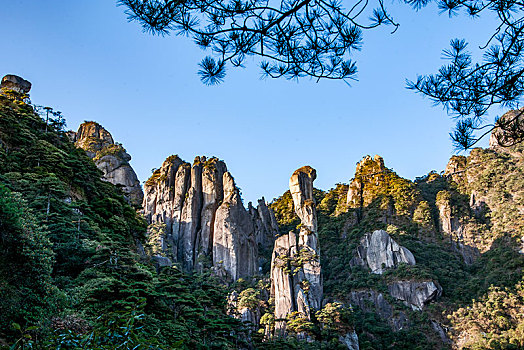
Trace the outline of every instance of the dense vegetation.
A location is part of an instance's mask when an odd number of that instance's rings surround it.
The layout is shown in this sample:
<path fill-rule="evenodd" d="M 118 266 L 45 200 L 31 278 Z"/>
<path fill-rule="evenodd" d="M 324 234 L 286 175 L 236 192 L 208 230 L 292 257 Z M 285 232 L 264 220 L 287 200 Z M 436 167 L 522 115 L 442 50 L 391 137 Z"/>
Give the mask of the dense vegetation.
<path fill-rule="evenodd" d="M 524 174 L 523 145 L 517 145 L 505 152 L 477 149 L 469 156 L 453 158 L 458 170 L 445 176 L 434 172 L 413 181 L 405 180 L 384 166 L 381 159 L 366 157 L 349 184 L 338 184 L 327 192 L 315 189 L 324 290 L 325 306 L 308 319 L 297 313 L 290 314 L 287 321 L 289 334 L 297 336 L 285 339 L 269 337 L 275 324 L 268 274 L 271 251 L 267 249 L 259 253 L 265 260 L 264 275 L 248 280 L 241 279 L 229 286 L 220 283 L 210 271 L 188 275 L 175 267 L 157 269 L 145 255 L 138 254 L 145 238 L 146 223 L 123 196 L 119 188 L 101 180 L 101 173 L 83 150 L 76 148 L 67 136 L 63 119 L 45 121 L 21 98 L 11 94 L 9 98 L 0 95 L 0 316 L 0 347 L 12 343 L 15 348 L 122 349 L 223 348 L 337 349 L 343 347 L 339 340 L 352 329 L 358 334 L 361 349 L 434 349 L 451 347 L 435 330 L 446 331 L 456 346 L 473 349 L 516 349 L 524 347 L 523 284 L 524 255 L 519 252 L 524 229 Z M 382 228 L 415 255 L 417 265 L 400 265 L 379 276 L 351 262 L 363 235 Z M 442 297 L 420 311 L 415 311 L 388 295 L 388 284 L 397 280 L 436 281 L 443 287 Z M 294 212 L 291 195 L 288 191 L 270 204 L 279 223 L 281 235 L 298 228 L 300 221 Z M 372 291 L 383 295 L 392 312 L 391 318 L 384 318 L 372 301 L 365 308 L 351 307 L 351 292 Z M 230 315 L 244 316 L 245 309 L 260 318 L 260 324 L 243 323 Z M 451 233 L 446 231 L 441 216 L 445 211 L 456 226 Z M 124 148 L 117 144 L 107 152 L 120 152 Z"/>
<path fill-rule="evenodd" d="M 0 96 L 0 315 L 0 344 L 17 342 L 19 347 L 107 348 L 154 348 L 235 347 L 245 340 L 240 322 L 226 315 L 227 290 L 208 275 L 187 276 L 174 268 L 159 271 L 135 253 L 145 233 L 145 222 L 127 202 L 118 188 L 100 179 L 101 173 L 83 150 L 76 148 L 66 135 L 63 120 L 46 122 L 27 104 Z"/>
<path fill-rule="evenodd" d="M 328 192 L 316 191 L 321 261 L 324 280 L 325 299 L 350 304 L 350 292 L 370 290 L 382 293 L 393 309 L 393 319 L 402 314 L 410 321 L 400 330 L 394 330 L 394 321 L 382 318 L 373 304 L 365 310 L 354 308 L 353 325 L 359 335 L 360 349 L 416 349 L 447 348 L 451 345 L 440 339 L 433 324 L 442 325 L 442 329 L 453 329 L 448 334 L 457 346 L 475 349 L 500 349 L 524 347 L 522 286 L 524 257 L 519 251 L 521 243 L 515 238 L 523 236 L 522 199 L 524 188 L 522 146 L 516 146 L 508 153 L 476 149 L 467 157 L 460 159 L 461 171 L 450 177 L 433 172 L 412 182 L 401 178 L 389 169 L 377 170 L 375 165 L 365 162 L 358 169 L 351 187 L 359 186 L 359 174 L 364 180 L 361 204 L 347 207 L 346 200 L 349 185 L 339 184 Z M 402 265 L 381 275 L 376 275 L 359 266 L 351 266 L 350 262 L 363 234 L 383 228 L 398 242 L 413 253 L 417 262 L 415 266 Z M 443 293 L 438 302 L 428 305 L 423 311 L 414 311 L 388 295 L 388 283 L 398 280 L 435 280 L 443 287 Z M 451 216 L 461 228 L 461 242 L 479 247 L 479 255 L 472 264 L 467 264 L 459 248 L 457 238 L 444 232 L 440 221 L 439 206 L 449 204 Z M 282 227 L 288 230 L 299 221 L 293 211 L 290 194 L 286 192 L 282 197 L 275 199 L 271 205 Z M 469 200 L 473 191 L 477 206 Z"/>

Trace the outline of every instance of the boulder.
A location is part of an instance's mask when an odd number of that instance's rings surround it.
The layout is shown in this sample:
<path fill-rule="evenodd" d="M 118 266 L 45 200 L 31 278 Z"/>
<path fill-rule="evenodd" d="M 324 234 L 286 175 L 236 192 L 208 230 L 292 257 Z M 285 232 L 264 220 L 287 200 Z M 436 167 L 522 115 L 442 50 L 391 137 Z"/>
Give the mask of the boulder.
<path fill-rule="evenodd" d="M 416 281 L 397 281 L 388 285 L 388 290 L 390 295 L 398 300 L 403 301 L 405 305 L 409 306 L 414 310 L 422 310 L 424 306 L 437 299 L 442 295 L 442 289 L 438 283 L 431 281 L 424 281 L 420 282 Z"/>
<path fill-rule="evenodd" d="M 32 84 L 28 81 L 16 75 L 7 75 L 2 78 L 0 85 L 0 90 L 11 90 L 21 94 L 27 94 L 31 90 Z"/>
<path fill-rule="evenodd" d="M 406 248 L 400 245 L 390 237 L 386 231 L 382 230 L 377 230 L 372 233 L 366 234 L 361 240 L 360 244 L 357 248 L 355 254 L 356 255 L 350 262 L 351 265 L 359 265 L 368 266 L 374 274 L 382 274 L 385 269 L 397 267 L 399 263 L 405 263 L 409 265 L 415 265 L 416 261 L 412 253 Z"/>

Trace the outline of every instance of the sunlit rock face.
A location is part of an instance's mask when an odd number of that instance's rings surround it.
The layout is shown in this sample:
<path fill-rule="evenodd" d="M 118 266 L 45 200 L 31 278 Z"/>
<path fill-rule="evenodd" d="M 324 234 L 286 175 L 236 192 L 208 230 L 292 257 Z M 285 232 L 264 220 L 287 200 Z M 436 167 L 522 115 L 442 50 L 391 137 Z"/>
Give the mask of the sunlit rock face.
<path fill-rule="evenodd" d="M 440 297 L 442 293 L 442 289 L 438 283 L 431 281 L 425 281 L 421 282 L 417 281 L 398 281 L 388 285 L 388 290 L 391 296 L 404 302 L 408 306 L 415 310 L 422 310 L 426 305 Z"/>
<path fill-rule="evenodd" d="M 374 198 L 372 191 L 373 187 L 380 186 L 383 180 L 383 176 L 387 171 L 382 157 L 375 155 L 375 157 L 367 156 L 362 159 L 357 165 L 354 179 L 350 182 L 347 197 L 347 206 L 351 208 L 355 208 L 369 205 Z"/>
<path fill-rule="evenodd" d="M 290 189 L 293 199 L 294 209 L 301 221 L 301 227 L 298 235 L 292 232 L 277 238 L 275 242 L 271 265 L 272 295 L 275 301 L 276 335 L 284 335 L 286 324 L 284 320 L 290 312 L 299 312 L 310 319 L 313 312 L 321 308 L 323 292 L 318 240 L 316 211 L 313 193 L 313 182 L 317 175 L 313 168 L 306 166 L 295 171 L 290 180 Z"/>
<path fill-rule="evenodd" d="M 31 90 L 32 84 L 28 81 L 16 75 L 7 75 L 2 78 L 0 85 L 0 90 L 11 90 L 17 93 L 22 94 L 27 94 Z"/>
<path fill-rule="evenodd" d="M 171 156 L 166 159 L 160 168 L 156 170 L 144 186 L 145 195 L 143 205 L 145 217 L 149 224 L 148 237 L 150 254 L 154 256 L 164 256 L 181 265 L 186 271 L 199 270 L 210 266 L 218 274 L 232 280 L 258 274 L 258 259 L 257 236 L 261 234 L 255 224 L 253 217 L 244 207 L 237 187 L 224 162 L 216 158 L 196 157 L 192 164 L 183 161 L 177 156 Z"/>
<path fill-rule="evenodd" d="M 117 186 L 121 187 L 124 194 L 131 204 L 137 206 L 141 205 L 143 198 L 143 193 L 137 175 L 129 163 L 131 157 L 126 151 L 121 144 L 115 143 L 111 134 L 99 124 L 95 122 L 83 122 L 76 133 L 72 132 L 68 133 L 69 138 L 74 142 L 77 147 L 84 149 L 86 153 L 103 173 L 103 179 Z"/>
<path fill-rule="evenodd" d="M 381 230 L 377 230 L 372 233 L 366 234 L 361 240 L 360 245 L 356 248 L 355 257 L 351 260 L 350 264 L 355 265 L 360 265 L 369 267 L 374 274 L 381 274 L 387 269 L 397 267 L 399 263 L 405 263 L 409 265 L 415 265 L 416 261 L 412 253 L 406 248 L 399 245 L 396 241 L 392 239 L 386 231 Z"/>

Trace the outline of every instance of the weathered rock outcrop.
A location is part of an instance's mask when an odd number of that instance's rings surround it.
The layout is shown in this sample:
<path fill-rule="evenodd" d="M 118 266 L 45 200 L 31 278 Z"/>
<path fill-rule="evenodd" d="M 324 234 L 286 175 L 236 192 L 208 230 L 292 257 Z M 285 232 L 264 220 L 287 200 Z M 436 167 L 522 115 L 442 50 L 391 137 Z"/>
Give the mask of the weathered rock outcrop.
<path fill-rule="evenodd" d="M 348 350 L 359 350 L 359 342 L 358 337 L 355 331 L 353 331 L 339 337 L 339 341 L 345 345 L 346 345 Z"/>
<path fill-rule="evenodd" d="M 92 158 L 97 166 L 103 173 L 103 179 L 117 186 L 121 186 L 122 190 L 129 202 L 137 206 L 141 205 L 143 198 L 143 194 L 138 177 L 129 163 L 131 157 L 126 151 L 121 144 L 115 143 L 110 133 L 99 124 L 95 122 L 84 122 L 80 126 L 76 134 L 69 133 L 69 137 L 74 141 L 76 146 L 85 150 L 87 155 Z"/>
<path fill-rule="evenodd" d="M 390 237 L 386 231 L 379 230 L 366 234 L 361 240 L 360 245 L 356 248 L 355 256 L 349 264 L 356 265 L 368 266 L 374 274 L 382 274 L 385 269 L 397 267 L 399 263 L 405 263 L 411 265 L 415 265 L 416 261 L 412 253 L 406 248 L 400 245 Z"/>
<path fill-rule="evenodd" d="M 301 168 L 294 172 L 290 180 L 290 189 L 293 199 L 295 212 L 301 220 L 301 227 L 298 236 L 293 231 L 276 239 L 272 258 L 271 269 L 271 293 L 275 301 L 275 307 L 276 333 L 280 335 L 285 334 L 285 317 L 292 312 L 298 312 L 309 318 L 314 310 L 321 307 L 323 293 L 321 269 L 319 257 L 319 252 L 315 203 L 313 195 L 313 182 L 316 177 L 316 171 L 310 167 L 306 166 Z"/>
<path fill-rule="evenodd" d="M 26 94 L 31 90 L 32 84 L 28 81 L 18 76 L 14 75 L 7 75 L 2 78 L 0 85 L 0 90 L 11 90 L 17 93 L 22 94 Z"/>
<path fill-rule="evenodd" d="M 145 195 L 143 205 L 145 218 L 150 225 L 148 230 L 150 247 L 156 247 L 160 249 L 150 249 L 150 254 L 163 256 L 181 264 L 186 271 L 212 266 L 217 273 L 231 280 L 254 275 L 258 272 L 258 253 L 256 241 L 257 234 L 252 217 L 243 206 L 238 189 L 224 162 L 216 158 L 196 157 L 193 165 L 182 161 L 177 155 L 166 158 L 161 168 L 155 171 L 145 185 Z"/>
<path fill-rule="evenodd" d="M 414 281 L 397 281 L 388 285 L 388 290 L 390 295 L 399 300 L 403 301 L 405 305 L 409 306 L 415 310 L 422 310 L 424 306 L 440 297 L 442 293 L 442 289 L 438 283 L 431 281 L 416 282 Z"/>

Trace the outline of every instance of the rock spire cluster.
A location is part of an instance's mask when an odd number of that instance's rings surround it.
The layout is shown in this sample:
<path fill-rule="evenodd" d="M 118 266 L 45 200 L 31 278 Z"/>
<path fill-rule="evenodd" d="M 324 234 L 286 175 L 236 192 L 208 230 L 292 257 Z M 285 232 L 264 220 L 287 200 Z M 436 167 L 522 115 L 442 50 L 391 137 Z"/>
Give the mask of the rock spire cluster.
<path fill-rule="evenodd" d="M 171 263 L 180 263 L 186 271 L 199 270 L 206 266 L 212 266 L 215 271 L 231 280 L 255 275 L 258 271 L 258 243 L 271 245 L 278 228 L 274 216 L 263 200 L 259 201 L 257 209 L 250 204 L 247 211 L 242 202 L 239 190 L 235 183 L 224 162 L 216 158 L 196 157 L 192 165 L 175 156 L 169 156 L 146 182 L 144 189 L 145 195 L 143 205 L 145 217 L 149 224 L 148 236 L 151 253 L 157 259 Z"/>
<path fill-rule="evenodd" d="M 283 335 L 286 331 L 286 317 L 293 312 L 298 312 L 310 319 L 313 311 L 321 308 L 323 293 L 322 278 L 319 254 L 320 254 L 318 241 L 316 209 L 313 194 L 313 182 L 316 177 L 316 171 L 308 165 L 295 171 L 292 176 L 289 183 L 294 205 L 295 212 L 301 220 L 300 231 L 298 235 L 293 232 L 278 237 L 274 245 L 271 266 L 271 294 L 275 301 L 276 335 Z"/>

